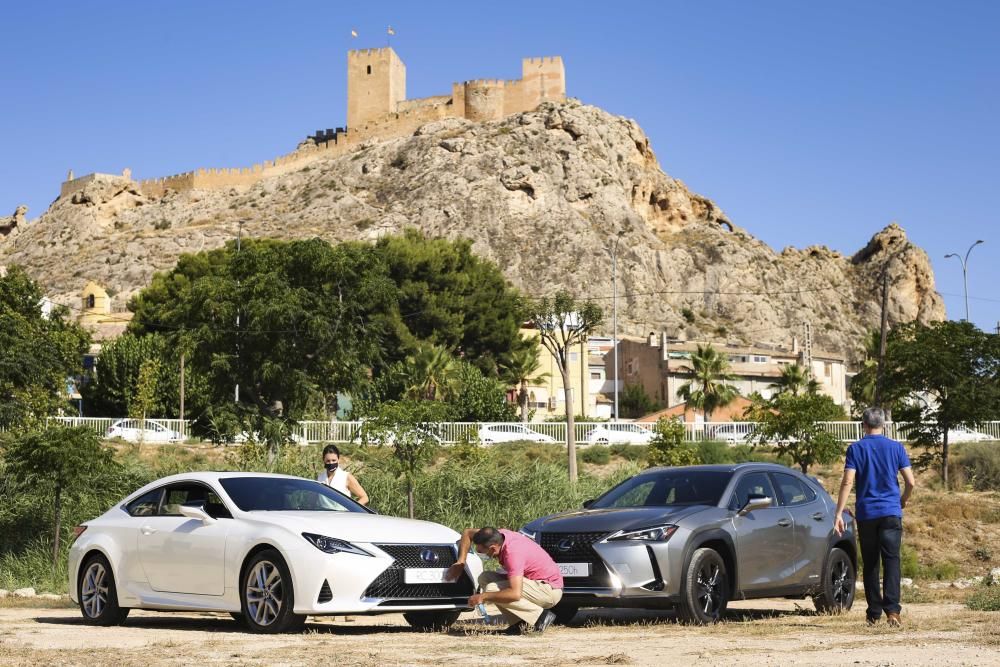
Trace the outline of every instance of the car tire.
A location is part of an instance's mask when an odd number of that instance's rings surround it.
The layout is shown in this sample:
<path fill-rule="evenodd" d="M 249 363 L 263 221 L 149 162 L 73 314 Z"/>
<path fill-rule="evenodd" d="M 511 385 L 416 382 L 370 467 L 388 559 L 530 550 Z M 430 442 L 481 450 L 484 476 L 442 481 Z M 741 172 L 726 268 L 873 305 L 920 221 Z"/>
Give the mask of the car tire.
<path fill-rule="evenodd" d="M 577 614 L 579 610 L 578 606 L 571 603 L 561 602 L 550 609 L 555 615 L 555 623 L 562 625 L 566 625 L 570 624 Z"/>
<path fill-rule="evenodd" d="M 698 548 L 691 556 L 682 585 L 681 600 L 677 610 L 679 620 L 684 623 L 703 625 L 716 623 L 724 615 L 728 602 L 728 579 L 725 563 L 718 552 L 710 548 Z"/>
<path fill-rule="evenodd" d="M 247 625 L 246 621 L 246 617 L 240 612 L 230 612 L 231 618 L 240 625 L 244 627 Z"/>
<path fill-rule="evenodd" d="M 822 591 L 813 597 L 814 606 L 819 613 L 839 614 L 850 610 L 854 602 L 856 583 L 856 569 L 848 554 L 842 548 L 832 548 L 824 568 Z"/>
<path fill-rule="evenodd" d="M 264 634 L 274 634 L 301 630 L 305 623 L 306 616 L 294 614 L 294 592 L 290 572 L 280 553 L 273 549 L 267 549 L 259 552 L 249 559 L 243 569 L 240 587 L 241 613 L 248 629 L 252 632 Z"/>
<path fill-rule="evenodd" d="M 96 554 L 89 557 L 81 568 L 77 584 L 78 598 L 82 615 L 86 623 L 102 626 L 110 626 L 121 625 L 126 619 L 131 609 L 119 607 L 116 585 L 112 569 L 107 559 L 102 554 Z"/>
<path fill-rule="evenodd" d="M 596 444 L 601 445 L 608 445 L 610 441 L 606 438 L 597 438 Z"/>
<path fill-rule="evenodd" d="M 415 612 L 407 612 L 403 614 L 404 618 L 407 622 L 414 630 L 426 632 L 435 632 L 448 629 L 453 624 L 457 621 L 460 615 L 461 611 L 446 611 L 442 612 L 434 611 L 419 611 Z"/>

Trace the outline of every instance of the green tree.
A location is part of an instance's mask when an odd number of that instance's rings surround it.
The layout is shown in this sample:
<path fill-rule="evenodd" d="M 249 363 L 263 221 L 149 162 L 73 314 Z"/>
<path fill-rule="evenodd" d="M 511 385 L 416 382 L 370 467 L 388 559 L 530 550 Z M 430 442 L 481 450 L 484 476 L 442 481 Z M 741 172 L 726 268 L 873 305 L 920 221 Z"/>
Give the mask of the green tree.
<path fill-rule="evenodd" d="M 516 411 L 513 405 L 508 402 L 505 384 L 496 378 L 487 376 L 476 366 L 463 360 L 458 360 L 455 372 L 459 389 L 447 402 L 451 420 L 462 422 L 500 422 L 513 421 L 516 417 Z"/>
<path fill-rule="evenodd" d="M 530 305 L 529 318 L 538 332 L 542 343 L 554 358 L 562 378 L 567 416 L 567 448 L 569 479 L 575 483 L 577 479 L 577 465 L 574 426 L 575 407 L 570 374 L 570 353 L 573 348 L 581 348 L 587 337 L 603 322 L 603 314 L 600 307 L 589 301 L 578 301 L 564 291 L 560 291 L 554 297 L 537 300 Z M 586 363 L 585 357 L 580 363 Z"/>
<path fill-rule="evenodd" d="M 392 447 L 394 466 L 405 480 L 407 491 L 408 516 L 413 519 L 415 515 L 414 489 L 418 478 L 428 464 L 432 461 L 441 444 L 434 432 L 436 424 L 446 419 L 448 410 L 446 405 L 437 401 L 406 400 L 402 401 L 388 401 L 379 406 L 375 417 L 365 422 L 362 428 L 362 442 Z"/>
<path fill-rule="evenodd" d="M 0 426 L 36 427 L 60 408 L 67 407 L 66 379 L 82 373 L 82 359 L 88 348 L 90 337 L 81 327 L 69 321 L 67 308 L 55 307 L 47 317 L 43 311 L 43 291 L 20 267 L 13 265 L 0 278 Z"/>
<path fill-rule="evenodd" d="M 917 465 L 924 466 L 940 462 L 942 482 L 948 489 L 949 431 L 956 426 L 974 427 L 977 423 L 1000 418 L 1000 337 L 984 333 L 969 322 L 944 321 L 925 325 L 915 322 L 899 326 L 891 332 L 885 366 L 884 385 L 887 395 L 907 396 L 895 410 L 896 419 L 907 423 L 906 436 L 925 449 L 925 454 L 918 459 Z"/>
<path fill-rule="evenodd" d="M 651 466 L 677 466 L 692 465 L 700 463 L 697 447 L 692 443 L 685 441 L 685 426 L 678 418 L 660 417 L 653 428 L 653 436 L 648 447 L 647 460 Z"/>
<path fill-rule="evenodd" d="M 134 395 L 129 405 L 129 416 L 140 421 L 140 445 L 142 442 L 147 418 L 156 407 L 158 383 L 157 379 L 161 366 L 159 359 L 151 358 L 143 361 L 140 367 Z"/>
<path fill-rule="evenodd" d="M 512 350 L 501 358 L 500 365 L 500 377 L 509 386 L 517 388 L 517 396 L 520 413 L 520 419 L 525 424 L 528 420 L 528 404 L 529 394 L 528 385 L 529 381 L 537 383 L 546 381 L 549 377 L 549 373 L 540 373 L 541 365 L 539 350 L 537 344 L 537 336 L 521 340 Z"/>
<path fill-rule="evenodd" d="M 130 303 L 135 315 L 131 327 L 140 336 L 158 330 L 183 331 L 191 351 L 188 365 L 204 376 L 211 405 L 218 407 L 233 402 L 238 387 L 237 415 L 257 432 L 272 420 L 295 421 L 316 396 L 355 390 L 366 381 L 369 369 L 381 363 L 384 342 L 396 316 L 395 288 L 371 246 L 349 243 L 333 247 L 319 239 L 287 242 L 245 240 L 239 253 L 231 243 L 223 249 L 181 257 L 175 270 L 155 276 L 151 285 Z"/>
<path fill-rule="evenodd" d="M 691 358 L 693 378 L 679 387 L 677 391 L 678 396 L 694 408 L 703 410 L 706 432 L 713 412 L 731 403 L 739 394 L 738 390 L 728 383 L 736 378 L 730 373 L 728 360 L 709 344 L 703 345 L 699 344 Z"/>
<path fill-rule="evenodd" d="M 72 427 L 58 426 L 24 433 L 12 439 L 4 452 L 4 462 L 8 475 L 36 488 L 43 487 L 52 494 L 54 514 L 53 537 L 53 568 L 58 561 L 62 528 L 62 509 L 64 499 L 72 500 L 81 492 L 90 491 L 89 485 L 92 474 L 115 467 L 112 450 L 102 444 L 98 436 L 89 427 Z"/>
<path fill-rule="evenodd" d="M 447 400 L 455 395 L 459 388 L 458 362 L 451 350 L 426 341 L 418 341 L 413 352 L 408 355 L 399 367 L 405 398 L 409 400 Z"/>
<path fill-rule="evenodd" d="M 801 393 L 809 393 L 813 394 L 818 393 L 821 384 L 811 375 L 812 374 L 797 363 L 782 366 L 779 378 L 770 386 L 776 389 L 777 393 L 789 393 L 793 395 L 798 395 Z"/>
<path fill-rule="evenodd" d="M 748 440 L 757 444 L 776 443 L 775 450 L 781 456 L 788 456 L 804 473 L 808 473 L 809 466 L 834 462 L 843 454 L 844 444 L 818 422 L 843 420 L 846 416 L 843 410 L 828 396 L 816 393 L 794 394 L 789 392 L 777 394 L 768 400 L 756 396 L 746 411 L 746 419 L 758 423 Z"/>
<path fill-rule="evenodd" d="M 389 361 L 399 360 L 396 351 L 410 350 L 416 340 L 428 341 L 444 348 L 457 351 L 485 372 L 495 374 L 497 361 L 517 344 L 523 312 L 523 298 L 509 284 L 497 266 L 473 254 L 471 241 L 426 237 L 418 230 L 411 228 L 402 234 L 382 237 L 375 245 L 374 254 L 388 269 L 390 278 L 398 288 L 398 318 L 386 353 Z"/>
<path fill-rule="evenodd" d="M 655 411 L 661 407 L 647 394 L 644 387 L 640 384 L 632 384 L 625 386 L 619 398 L 621 412 L 623 417 L 628 418 L 637 418 Z"/>

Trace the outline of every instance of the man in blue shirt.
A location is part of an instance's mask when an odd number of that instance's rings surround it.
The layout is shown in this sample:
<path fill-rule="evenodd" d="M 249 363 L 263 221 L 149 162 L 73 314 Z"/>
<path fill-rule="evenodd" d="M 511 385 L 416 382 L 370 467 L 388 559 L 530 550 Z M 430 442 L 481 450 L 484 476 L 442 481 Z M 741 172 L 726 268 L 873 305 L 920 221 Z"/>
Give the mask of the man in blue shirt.
<path fill-rule="evenodd" d="M 856 517 L 863 563 L 863 577 L 867 606 L 867 622 L 874 625 L 885 611 L 889 625 L 900 627 L 900 554 L 902 531 L 902 512 L 916 484 L 908 456 L 902 444 L 883 436 L 885 416 L 882 408 L 872 407 L 864 411 L 862 421 L 866 435 L 848 447 L 834 523 L 838 535 L 844 532 L 843 513 L 852 487 L 857 481 L 856 500 Z M 906 486 L 901 495 L 897 477 L 901 471 Z M 881 590 L 879 578 L 880 560 L 883 571 L 883 580 Z"/>

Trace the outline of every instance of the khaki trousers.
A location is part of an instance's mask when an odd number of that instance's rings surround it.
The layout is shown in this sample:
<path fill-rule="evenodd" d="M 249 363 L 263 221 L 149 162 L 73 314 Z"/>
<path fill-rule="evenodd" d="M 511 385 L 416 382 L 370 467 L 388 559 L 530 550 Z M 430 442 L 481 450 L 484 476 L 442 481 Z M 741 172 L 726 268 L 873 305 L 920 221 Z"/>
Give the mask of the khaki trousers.
<path fill-rule="evenodd" d="M 523 621 L 531 625 L 535 623 L 543 611 L 556 605 L 560 600 L 564 591 L 560 589 L 554 589 L 548 582 L 531 580 L 526 578 L 522 578 L 522 598 L 513 602 L 494 602 L 509 624 L 515 624 Z M 509 588 L 510 584 L 506 575 L 495 572 L 483 572 L 478 579 L 481 589 L 485 592 L 497 592 Z"/>

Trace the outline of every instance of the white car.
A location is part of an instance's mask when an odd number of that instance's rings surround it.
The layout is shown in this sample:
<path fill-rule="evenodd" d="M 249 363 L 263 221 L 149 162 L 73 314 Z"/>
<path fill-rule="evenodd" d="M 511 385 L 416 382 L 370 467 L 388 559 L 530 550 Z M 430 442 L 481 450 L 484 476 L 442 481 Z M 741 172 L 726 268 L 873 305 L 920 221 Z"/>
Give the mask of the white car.
<path fill-rule="evenodd" d="M 478 439 L 484 444 L 490 444 L 504 442 L 526 441 L 542 443 L 553 443 L 557 441 L 552 437 L 535 431 L 519 423 L 496 423 L 482 425 L 478 432 Z"/>
<path fill-rule="evenodd" d="M 105 626 L 124 623 L 130 609 L 228 612 L 253 632 L 272 633 L 301 629 L 308 615 L 401 613 L 417 629 L 443 628 L 454 622 L 466 606 L 483 566 L 479 558 L 470 558 L 457 582 L 446 582 L 445 572 L 456 561 L 458 533 L 440 524 L 378 515 L 321 483 L 292 476 L 254 473 L 198 472 L 167 477 L 144 486 L 99 517 L 77 527 L 68 563 L 70 597 L 80 605 L 85 622 Z"/>
<path fill-rule="evenodd" d="M 975 431 L 963 426 L 956 426 L 948 430 L 948 439 L 949 443 L 973 442 L 978 442 L 994 440 L 990 435 Z"/>
<path fill-rule="evenodd" d="M 113 423 L 107 430 L 105 434 L 106 439 L 119 438 L 129 442 L 161 443 L 172 443 L 181 442 L 185 439 L 183 434 L 168 428 L 160 422 L 149 419 L 145 420 L 143 429 L 143 420 L 135 419 L 121 419 Z"/>
<path fill-rule="evenodd" d="M 651 430 L 629 422 L 609 422 L 598 425 L 589 432 L 585 439 L 588 444 L 623 443 L 627 444 L 648 445 L 654 435 Z"/>
<path fill-rule="evenodd" d="M 748 438 L 753 431 L 753 425 L 732 423 L 733 424 L 722 424 L 714 427 L 711 432 L 712 439 L 732 444 L 741 444 L 746 443 Z"/>

